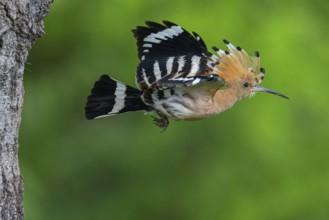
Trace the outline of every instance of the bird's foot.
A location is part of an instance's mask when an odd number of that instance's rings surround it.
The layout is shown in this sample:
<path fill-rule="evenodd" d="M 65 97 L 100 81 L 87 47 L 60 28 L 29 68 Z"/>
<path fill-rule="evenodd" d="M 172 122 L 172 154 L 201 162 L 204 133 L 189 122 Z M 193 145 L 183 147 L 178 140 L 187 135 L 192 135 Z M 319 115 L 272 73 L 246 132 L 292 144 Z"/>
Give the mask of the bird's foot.
<path fill-rule="evenodd" d="M 161 117 L 159 118 L 153 116 L 153 120 L 154 124 L 160 127 L 161 129 L 162 127 L 162 131 L 160 132 L 164 132 L 168 126 L 169 125 L 169 121 L 167 117 L 162 115 L 158 115 Z"/>

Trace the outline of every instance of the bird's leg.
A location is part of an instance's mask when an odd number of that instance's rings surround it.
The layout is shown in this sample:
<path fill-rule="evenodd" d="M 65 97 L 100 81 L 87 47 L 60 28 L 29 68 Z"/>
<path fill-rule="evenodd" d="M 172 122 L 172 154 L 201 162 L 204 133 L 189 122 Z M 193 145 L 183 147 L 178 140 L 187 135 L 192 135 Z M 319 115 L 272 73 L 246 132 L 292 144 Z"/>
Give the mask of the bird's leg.
<path fill-rule="evenodd" d="M 154 124 L 160 127 L 161 129 L 162 127 L 162 131 L 160 132 L 164 132 L 168 126 L 169 125 L 169 121 L 167 117 L 162 114 L 157 112 L 157 113 L 160 118 L 158 118 L 154 116 L 152 116 L 154 120 L 153 119 Z"/>

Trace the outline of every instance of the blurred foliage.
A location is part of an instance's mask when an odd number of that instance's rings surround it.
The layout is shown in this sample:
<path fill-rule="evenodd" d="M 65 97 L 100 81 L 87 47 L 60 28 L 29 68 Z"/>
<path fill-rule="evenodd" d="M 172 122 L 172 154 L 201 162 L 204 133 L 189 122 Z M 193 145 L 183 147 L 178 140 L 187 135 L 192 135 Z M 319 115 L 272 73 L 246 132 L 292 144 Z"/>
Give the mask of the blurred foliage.
<path fill-rule="evenodd" d="M 25 211 L 27 220 L 86 219 L 115 219 L 126 220 L 173 219 L 206 220 L 210 219 L 243 220 L 285 219 L 294 220 L 329 220 L 329 160 L 328 73 L 329 42 L 328 38 L 329 2 L 325 0 L 311 1 L 275 1 L 265 0 L 199 1 L 195 0 L 171 1 L 125 0 L 65 1 L 55 0 L 45 21 L 46 35 L 37 41 L 30 54 L 25 77 L 25 100 L 20 137 L 20 161 L 25 183 Z M 133 113 L 92 121 L 84 120 L 84 104 L 94 82 L 104 72 L 133 86 L 135 69 L 138 62 L 135 41 L 130 30 L 147 20 L 169 20 L 179 24 L 190 31 L 197 31 L 209 46 L 215 45 L 224 48 L 223 38 L 243 47 L 251 54 L 255 49 L 261 51 L 262 65 L 268 70 L 262 86 L 280 91 L 290 97 L 288 101 L 269 94 L 259 94 L 251 100 L 247 99 L 239 103 L 230 110 L 212 118 L 193 122 L 172 122 L 165 133 L 151 123 L 152 119 L 140 113 Z"/>

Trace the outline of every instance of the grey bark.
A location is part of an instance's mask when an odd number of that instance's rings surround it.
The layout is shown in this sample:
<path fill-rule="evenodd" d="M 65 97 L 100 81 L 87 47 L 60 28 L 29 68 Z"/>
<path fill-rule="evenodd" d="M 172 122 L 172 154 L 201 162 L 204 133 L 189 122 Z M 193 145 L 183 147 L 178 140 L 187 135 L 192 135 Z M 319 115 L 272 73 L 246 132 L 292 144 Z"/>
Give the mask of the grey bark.
<path fill-rule="evenodd" d="M 43 19 L 48 13 L 52 0 L 0 0 L 0 220 L 19 219 L 24 219 L 23 204 L 23 183 L 18 161 L 18 136 L 22 110 L 24 89 L 23 86 L 23 80 L 24 66 L 27 59 L 28 53 L 36 39 L 43 36 Z"/>

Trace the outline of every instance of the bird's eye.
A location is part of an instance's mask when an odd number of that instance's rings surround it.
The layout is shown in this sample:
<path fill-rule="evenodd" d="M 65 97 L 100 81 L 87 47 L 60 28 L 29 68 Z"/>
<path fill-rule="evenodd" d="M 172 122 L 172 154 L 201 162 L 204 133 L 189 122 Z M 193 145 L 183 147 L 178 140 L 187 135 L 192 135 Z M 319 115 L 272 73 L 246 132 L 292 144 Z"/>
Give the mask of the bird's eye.
<path fill-rule="evenodd" d="M 244 83 L 243 85 L 245 88 L 249 87 L 249 84 L 248 83 Z"/>

